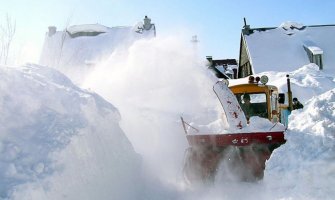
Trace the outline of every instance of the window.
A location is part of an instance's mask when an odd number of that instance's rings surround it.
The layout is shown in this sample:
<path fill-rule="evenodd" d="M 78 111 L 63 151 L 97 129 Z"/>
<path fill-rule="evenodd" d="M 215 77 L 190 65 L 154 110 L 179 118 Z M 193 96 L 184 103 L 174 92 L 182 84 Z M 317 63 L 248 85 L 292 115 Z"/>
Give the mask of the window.
<path fill-rule="evenodd" d="M 278 98 L 277 93 L 272 93 L 271 98 L 271 110 L 278 110 L 277 105 Z"/>
<path fill-rule="evenodd" d="M 244 93 L 246 94 L 236 94 L 238 101 L 247 118 L 248 119 L 253 116 L 257 116 L 265 118 L 268 118 L 267 102 L 266 95 L 265 93 L 247 93 L 249 94 Z M 250 102 L 249 100 L 250 98 Z"/>

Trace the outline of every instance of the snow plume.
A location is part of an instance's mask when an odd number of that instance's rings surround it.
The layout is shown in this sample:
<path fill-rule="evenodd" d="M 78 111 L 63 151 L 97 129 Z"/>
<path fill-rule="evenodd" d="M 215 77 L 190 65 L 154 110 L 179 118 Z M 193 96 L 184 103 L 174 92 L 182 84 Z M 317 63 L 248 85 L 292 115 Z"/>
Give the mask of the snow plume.
<path fill-rule="evenodd" d="M 184 152 L 188 145 L 182 127 L 180 116 L 184 116 L 186 121 L 192 121 L 201 119 L 204 123 L 217 119 L 216 112 L 217 108 L 221 109 L 212 89 L 215 79 L 206 69 L 205 64 L 198 60 L 196 53 L 188 39 L 172 37 L 162 38 L 158 37 L 150 40 L 140 40 L 134 43 L 127 52 L 114 52 L 106 62 L 101 63 L 85 81 L 83 86 L 91 88 L 112 102 L 119 109 L 122 116 L 121 126 L 134 146 L 136 151 L 142 155 L 147 170 L 162 181 L 166 183 L 175 182 L 180 178 Z"/>
<path fill-rule="evenodd" d="M 84 91 L 73 85 L 70 80 L 60 73 L 49 68 L 33 65 L 27 65 L 23 67 L 15 68 L 0 67 L 0 107 L 1 111 L 0 120 L 0 199 L 119 199 L 135 199 L 141 187 L 134 187 L 140 179 L 138 173 L 140 166 L 139 156 L 135 153 L 132 146 L 118 125 L 120 118 L 119 112 L 116 108 L 96 94 Z M 110 180 L 118 180 L 118 182 L 110 182 Z"/>

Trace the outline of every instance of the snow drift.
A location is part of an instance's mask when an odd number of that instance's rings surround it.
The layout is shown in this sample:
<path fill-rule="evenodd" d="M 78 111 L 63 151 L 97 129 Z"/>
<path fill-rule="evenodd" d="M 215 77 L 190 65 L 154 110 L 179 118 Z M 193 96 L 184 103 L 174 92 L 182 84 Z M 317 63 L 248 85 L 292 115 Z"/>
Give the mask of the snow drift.
<path fill-rule="evenodd" d="M 140 157 L 135 153 L 131 144 L 119 126 L 120 114 L 115 107 L 94 93 L 82 90 L 77 87 L 67 78 L 55 70 L 45 67 L 34 65 L 27 65 L 22 67 L 12 68 L 1 66 L 0 71 L 0 125 L 0 199 L 8 199 L 126 199 L 134 199 L 139 188 L 134 186 L 139 182 Z M 118 180 L 116 183 L 110 180 Z"/>
<path fill-rule="evenodd" d="M 307 199 L 332 199 L 335 195 L 335 190 L 333 186 L 335 183 L 335 166 L 334 162 L 335 144 L 335 81 L 334 74 L 330 74 L 319 70 L 313 63 L 302 67 L 292 73 L 293 92 L 303 99 L 305 103 L 304 109 L 293 111 L 289 119 L 289 128 L 286 135 L 287 143 L 276 151 L 267 165 L 265 182 L 271 190 L 277 190 L 276 198 Z"/>

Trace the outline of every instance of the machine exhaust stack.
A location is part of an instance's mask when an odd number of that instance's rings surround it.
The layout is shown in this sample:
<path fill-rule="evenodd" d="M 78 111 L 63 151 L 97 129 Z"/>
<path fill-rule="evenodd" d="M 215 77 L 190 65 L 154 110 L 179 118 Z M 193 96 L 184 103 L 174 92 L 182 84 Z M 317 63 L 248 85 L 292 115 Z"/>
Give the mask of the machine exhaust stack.
<path fill-rule="evenodd" d="M 286 75 L 287 79 L 288 94 L 288 100 L 289 110 L 292 111 L 293 109 L 292 97 L 292 93 L 291 88 L 289 75 L 288 74 Z"/>

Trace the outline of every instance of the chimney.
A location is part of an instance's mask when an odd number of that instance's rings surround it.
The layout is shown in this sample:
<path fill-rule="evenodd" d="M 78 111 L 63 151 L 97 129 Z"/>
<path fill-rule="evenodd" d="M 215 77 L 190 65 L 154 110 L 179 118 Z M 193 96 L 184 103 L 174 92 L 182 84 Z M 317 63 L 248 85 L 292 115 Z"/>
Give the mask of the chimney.
<path fill-rule="evenodd" d="M 244 34 L 249 35 L 250 33 L 250 25 L 247 25 L 246 18 L 244 18 L 244 25 L 242 31 Z"/>
<path fill-rule="evenodd" d="M 146 16 L 145 15 L 143 28 L 146 30 L 150 30 L 152 26 L 151 21 L 151 19 Z"/>
<path fill-rule="evenodd" d="M 48 28 L 49 30 L 48 35 L 49 37 L 55 34 L 57 29 L 55 26 L 49 26 Z"/>
<path fill-rule="evenodd" d="M 212 57 L 213 56 L 206 56 L 206 58 L 209 62 L 211 65 L 213 60 Z"/>

